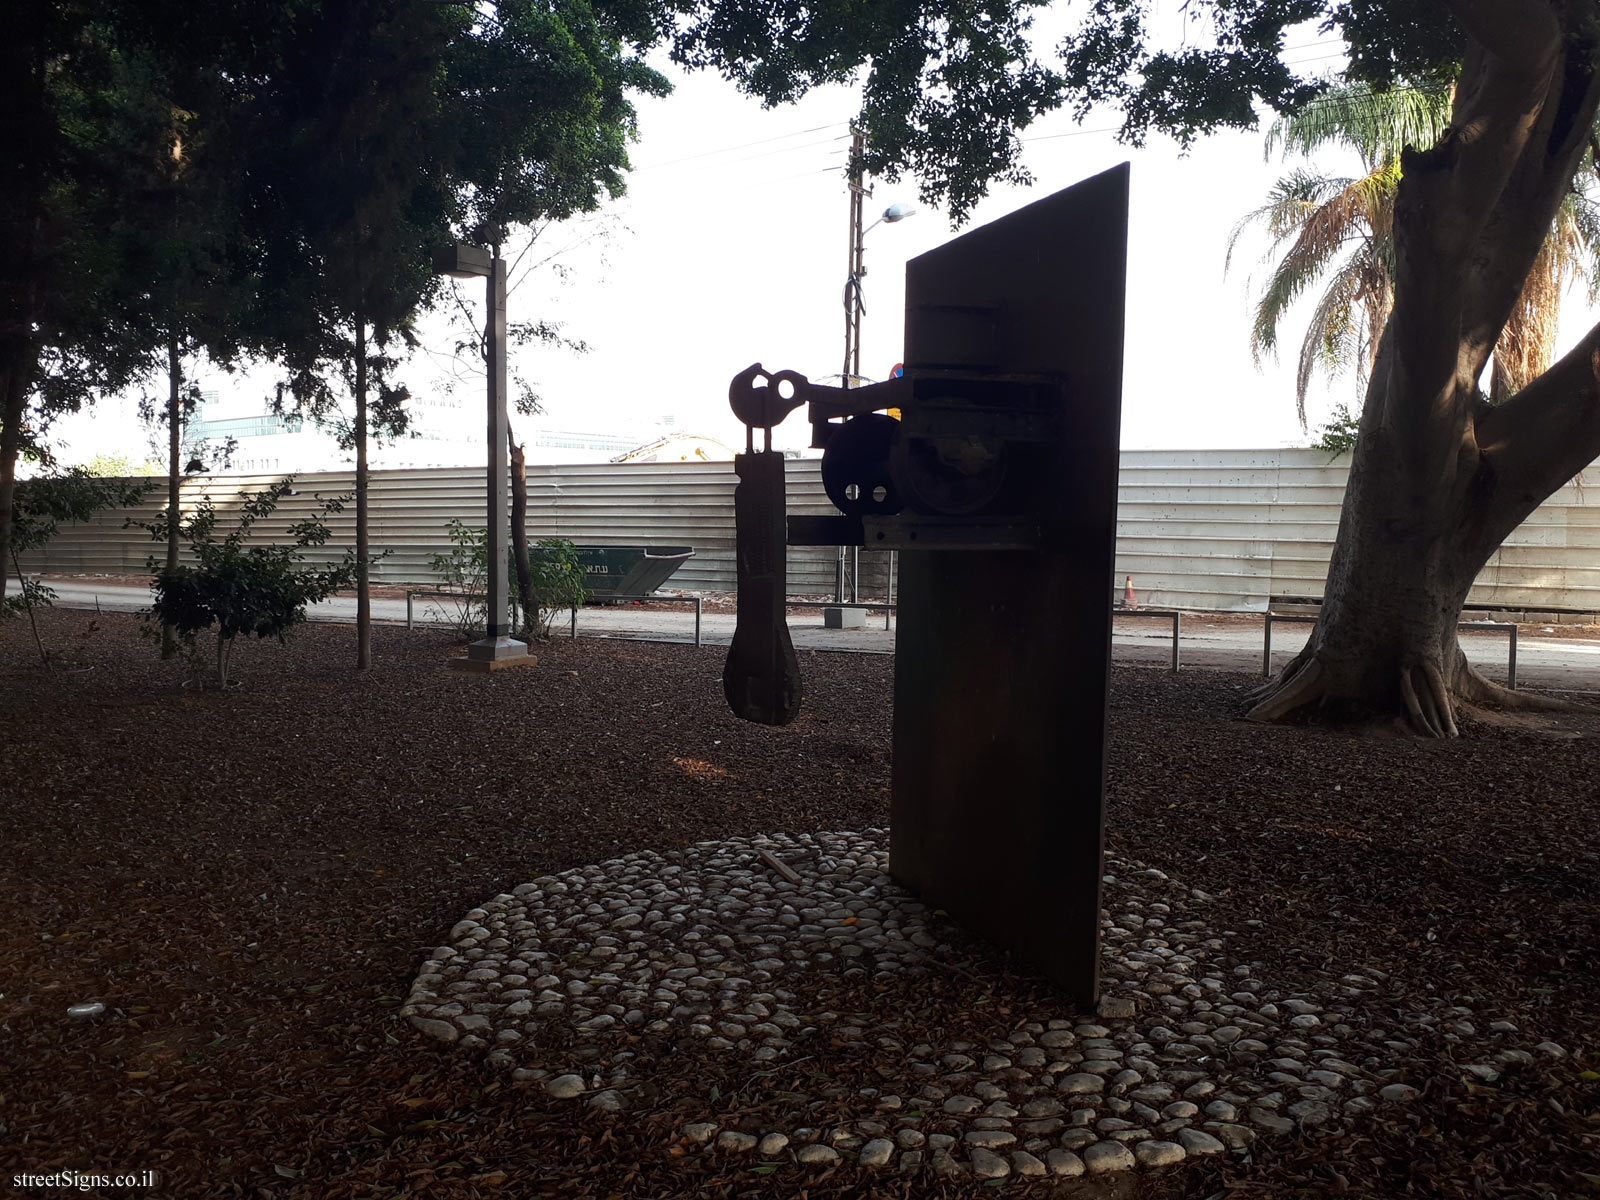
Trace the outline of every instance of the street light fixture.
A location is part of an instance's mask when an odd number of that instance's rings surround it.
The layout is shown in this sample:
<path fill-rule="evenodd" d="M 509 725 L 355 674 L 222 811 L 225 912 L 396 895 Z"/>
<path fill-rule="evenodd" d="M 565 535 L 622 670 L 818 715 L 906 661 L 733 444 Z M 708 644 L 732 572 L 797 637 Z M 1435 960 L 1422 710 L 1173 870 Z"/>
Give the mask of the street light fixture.
<path fill-rule="evenodd" d="M 913 215 L 918 211 L 915 205 L 906 203 L 897 203 L 888 207 L 881 216 L 863 231 L 863 235 L 880 223 L 895 223 Z"/>
<path fill-rule="evenodd" d="M 460 279 L 484 277 L 487 283 L 488 318 L 486 323 L 488 434 L 486 565 L 487 585 L 485 638 L 468 646 L 466 659 L 452 660 L 452 665 L 475 671 L 488 671 L 534 662 L 526 643 L 510 638 L 508 551 L 509 421 L 507 406 L 507 265 L 497 252 L 459 243 L 436 252 L 433 262 L 436 272 Z"/>

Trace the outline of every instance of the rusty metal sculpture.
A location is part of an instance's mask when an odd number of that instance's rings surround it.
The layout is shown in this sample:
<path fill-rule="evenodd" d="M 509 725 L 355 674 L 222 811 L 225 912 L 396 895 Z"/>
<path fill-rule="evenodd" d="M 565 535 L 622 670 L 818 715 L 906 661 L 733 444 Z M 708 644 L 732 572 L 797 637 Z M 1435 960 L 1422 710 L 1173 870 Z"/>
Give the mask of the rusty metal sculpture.
<path fill-rule="evenodd" d="M 797 715 L 801 696 L 798 664 L 785 619 L 786 578 L 785 491 L 783 456 L 771 449 L 771 428 L 802 403 L 804 379 L 790 371 L 757 385 L 757 378 L 766 379 L 758 364 L 736 376 L 730 388 L 730 405 L 747 427 L 746 452 L 735 457 L 739 482 L 735 489 L 737 598 L 736 628 L 723 674 L 724 693 L 733 712 L 744 720 L 770 725 L 786 725 Z M 753 438 L 758 427 L 766 435 L 763 449 L 757 452 Z M 789 398 L 780 394 L 787 387 Z"/>
<path fill-rule="evenodd" d="M 784 725 L 798 713 L 801 681 L 784 617 L 784 543 L 900 550 L 890 870 L 896 878 L 1044 973 L 1087 1008 L 1097 997 L 1106 700 L 1121 381 L 1128 171 L 1123 165 L 973 231 L 908 263 L 905 376 L 856 389 L 824 388 L 793 372 L 767 373 L 758 363 L 734 377 L 729 402 L 750 431 L 737 468 L 738 626 L 723 677 L 734 713 L 753 721 Z M 782 458 L 771 450 L 771 427 L 804 404 L 822 457 L 822 481 L 839 514 L 789 518 L 784 539 Z"/>

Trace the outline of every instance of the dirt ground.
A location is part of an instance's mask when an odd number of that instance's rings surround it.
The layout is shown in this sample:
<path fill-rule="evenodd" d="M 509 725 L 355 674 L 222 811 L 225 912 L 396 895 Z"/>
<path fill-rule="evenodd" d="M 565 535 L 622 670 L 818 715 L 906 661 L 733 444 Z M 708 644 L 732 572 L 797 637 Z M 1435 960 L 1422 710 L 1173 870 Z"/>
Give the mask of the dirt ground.
<path fill-rule="evenodd" d="M 815 1175 L 760 1175 L 722 1155 L 672 1156 L 674 1131 L 711 1110 L 739 1120 L 805 1101 L 819 1118 L 870 1071 L 845 1045 L 822 1045 L 803 1071 L 773 1072 L 642 1043 L 633 1049 L 652 1102 L 616 1115 L 584 1110 L 514 1083 L 475 1053 L 427 1041 L 396 1014 L 420 961 L 473 905 L 539 875 L 650 848 L 763 832 L 862 828 L 888 819 L 891 657 L 808 654 L 805 712 L 782 731 L 740 724 L 724 710 L 716 650 L 581 640 L 540 646 L 538 666 L 482 677 L 444 669 L 455 648 L 441 631 L 375 630 L 375 670 L 357 676 L 349 627 L 306 626 L 285 644 L 248 642 L 235 653 L 236 691 L 190 690 L 130 617 L 50 610 L 40 620 L 61 669 L 41 669 L 23 620 L 0 625 L 0 1073 L 0 1174 L 158 1170 L 158 1188 L 72 1194 L 264 1198 L 568 1196 L 913 1196 L 990 1194 L 972 1181 L 874 1175 L 850 1162 Z M 1364 1118 L 1349 1135 L 1264 1139 L 1247 1155 L 1107 1181 L 1004 1183 L 1006 1193 L 1198 1200 L 1339 1196 L 1566 1199 L 1600 1194 L 1600 716 L 1575 715 L 1532 728 L 1474 721 L 1450 744 L 1323 728 L 1254 726 L 1237 719 L 1251 676 L 1116 668 L 1111 682 L 1108 847 L 1211 893 L 1218 919 L 1244 935 L 1228 949 L 1286 987 L 1350 964 L 1389 973 L 1398 1011 L 1450 995 L 1570 1052 L 1487 1083 L 1467 1075 L 1448 1035 L 1425 1042 L 1416 1103 Z M 887 1013 L 936 1033 L 952 1013 L 1005 1013 L 1046 986 L 979 949 L 928 994 L 911 997 L 819 975 L 817 995 L 841 1012 Z M 92 999 L 108 1006 L 101 1018 L 69 1020 L 67 1006 Z"/>

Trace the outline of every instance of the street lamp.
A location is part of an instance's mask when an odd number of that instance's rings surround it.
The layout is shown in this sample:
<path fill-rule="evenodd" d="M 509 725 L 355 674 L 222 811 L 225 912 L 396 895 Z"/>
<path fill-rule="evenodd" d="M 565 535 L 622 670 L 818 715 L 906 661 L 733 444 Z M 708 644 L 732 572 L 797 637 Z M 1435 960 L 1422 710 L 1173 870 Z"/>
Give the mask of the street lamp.
<path fill-rule="evenodd" d="M 864 200 L 871 193 L 858 172 L 849 178 L 851 201 L 851 223 L 849 275 L 844 289 L 845 325 L 845 348 L 842 385 L 848 389 L 860 383 L 861 321 L 864 310 L 860 281 L 866 272 L 864 261 L 864 236 L 879 223 L 895 223 L 915 214 L 916 206 L 905 203 L 892 204 L 870 225 L 862 227 Z M 845 587 L 845 552 L 842 546 L 837 550 L 836 571 L 836 601 L 843 604 Z M 851 547 L 851 599 L 855 601 L 859 580 L 859 548 Z M 844 627 L 844 609 L 824 609 L 824 622 Z M 864 148 L 864 136 L 859 130 L 854 132 L 852 159 L 857 161 Z M 855 610 L 854 620 L 862 610 Z"/>
<path fill-rule="evenodd" d="M 488 314 L 486 325 L 488 432 L 486 564 L 487 586 L 485 638 L 469 645 L 466 658 L 451 661 L 468 670 L 487 671 L 534 662 L 525 643 L 511 638 L 508 577 L 508 540 L 509 518 L 507 496 L 509 483 L 506 337 L 507 333 L 507 265 L 497 252 L 459 243 L 436 252 L 433 264 L 437 272 L 459 279 L 486 277 Z"/>
<path fill-rule="evenodd" d="M 851 187 L 852 199 L 850 269 L 844 293 L 846 317 L 845 359 L 843 370 L 845 388 L 855 386 L 860 380 L 860 324 L 864 308 L 861 291 L 861 280 L 866 272 L 864 264 L 864 236 L 879 223 L 895 223 L 915 214 L 916 206 L 898 202 L 885 209 L 881 216 L 863 229 L 861 222 L 863 203 L 866 192 L 857 179 L 853 179 Z"/>

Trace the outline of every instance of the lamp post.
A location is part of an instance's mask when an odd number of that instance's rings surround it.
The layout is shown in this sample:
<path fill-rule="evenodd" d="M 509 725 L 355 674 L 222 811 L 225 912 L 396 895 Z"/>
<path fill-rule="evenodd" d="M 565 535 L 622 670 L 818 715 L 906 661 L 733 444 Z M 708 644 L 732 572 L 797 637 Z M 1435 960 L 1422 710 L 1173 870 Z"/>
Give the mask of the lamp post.
<path fill-rule="evenodd" d="M 844 291 L 845 325 L 845 349 L 841 385 L 850 389 L 861 383 L 861 318 L 864 312 L 861 281 L 866 273 L 864 262 L 864 236 L 879 223 L 895 223 L 915 214 L 916 206 L 904 203 L 893 204 L 869 225 L 863 226 L 864 202 L 871 192 L 858 169 L 849 175 L 850 208 L 849 272 Z M 836 566 L 836 602 L 843 604 L 845 588 L 845 549 L 838 547 Z M 859 162 L 865 148 L 865 135 L 861 130 L 852 128 L 851 162 Z M 856 599 L 859 582 L 859 550 L 852 547 L 851 600 Z M 823 609 L 825 624 L 842 626 L 845 619 L 844 609 Z M 852 619 L 860 618 L 860 610 L 855 610 Z"/>
<path fill-rule="evenodd" d="M 916 213 L 915 205 L 899 203 L 890 206 L 871 225 L 861 226 L 863 193 L 852 184 L 852 241 L 850 257 L 850 271 L 845 290 L 846 326 L 846 342 L 844 372 L 844 387 L 858 386 L 861 380 L 860 369 L 861 338 L 860 327 L 864 306 L 862 299 L 861 279 L 866 273 L 864 262 L 864 238 L 878 223 L 895 223 Z"/>
<path fill-rule="evenodd" d="M 849 178 L 851 212 L 850 219 L 849 268 L 844 294 L 845 320 L 845 353 L 843 369 L 843 384 L 846 388 L 857 386 L 860 380 L 860 325 L 864 308 L 861 291 L 861 280 L 867 272 L 864 263 L 864 240 L 866 233 L 880 223 L 895 223 L 912 215 L 917 211 L 915 205 L 900 203 L 891 205 L 872 223 L 863 227 L 864 200 L 872 194 L 859 172 L 853 172 Z M 860 130 L 852 130 L 852 161 L 858 161 L 865 150 L 865 136 Z"/>
<path fill-rule="evenodd" d="M 508 540 L 509 520 L 507 494 L 509 484 L 506 338 L 507 334 L 507 264 L 496 251 L 459 243 L 435 253 L 434 266 L 439 273 L 462 279 L 482 276 L 486 279 L 488 316 L 486 324 L 488 437 L 486 563 L 487 586 L 485 638 L 470 645 L 465 659 L 451 661 L 466 669 L 485 671 L 533 662 L 526 643 L 511 638 L 508 577 Z"/>

